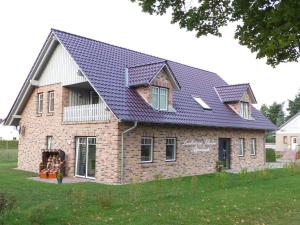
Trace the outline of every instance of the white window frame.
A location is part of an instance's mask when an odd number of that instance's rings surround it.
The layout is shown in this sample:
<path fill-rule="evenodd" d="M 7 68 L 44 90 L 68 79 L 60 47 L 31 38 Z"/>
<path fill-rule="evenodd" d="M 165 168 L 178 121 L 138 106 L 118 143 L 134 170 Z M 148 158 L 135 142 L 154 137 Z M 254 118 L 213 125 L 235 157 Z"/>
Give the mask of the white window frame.
<path fill-rule="evenodd" d="M 170 145 L 174 146 L 174 158 L 172 159 L 167 159 L 167 157 L 165 161 L 168 162 L 172 162 L 176 161 L 177 146 L 177 139 L 175 138 L 166 138 L 166 153 L 167 151 L 167 146 Z M 174 144 L 168 144 L 168 140 L 174 140 Z"/>
<path fill-rule="evenodd" d="M 154 109 L 162 111 L 167 111 L 168 109 L 168 103 L 169 89 L 164 87 L 163 87 L 152 86 L 151 93 L 151 104 Z M 165 97 L 166 104 L 165 108 L 162 108 L 161 105 L 161 95 L 162 97 L 161 93 L 163 89 L 164 90 L 166 94 L 165 94 L 164 98 Z M 153 105 L 153 101 L 154 95 L 157 101 L 157 107 Z M 156 90 L 156 93 L 154 93 L 154 90 Z"/>
<path fill-rule="evenodd" d="M 49 91 L 48 94 L 48 112 L 54 112 L 54 101 L 55 103 L 54 95 L 54 91 Z"/>
<path fill-rule="evenodd" d="M 150 139 L 151 141 L 150 147 L 151 145 L 150 153 L 151 159 L 147 161 L 143 161 L 142 158 L 142 154 L 141 157 L 141 163 L 149 163 L 153 162 L 153 137 L 141 137 L 141 154 L 142 152 L 142 147 L 143 145 L 147 145 L 147 146 L 150 144 L 143 144 L 142 141 L 144 139 Z"/>
<path fill-rule="evenodd" d="M 53 148 L 53 136 L 49 136 L 45 137 L 47 138 L 47 150 L 52 150 Z"/>
<path fill-rule="evenodd" d="M 251 150 L 250 154 L 253 156 L 257 155 L 256 154 L 257 145 L 257 141 L 256 138 L 252 138 L 251 141 L 251 148 L 250 152 Z"/>
<path fill-rule="evenodd" d="M 243 138 L 239 138 L 239 150 L 238 155 L 239 157 L 243 157 L 244 156 L 245 146 L 245 139 Z"/>
<path fill-rule="evenodd" d="M 37 105 L 37 113 L 41 113 L 39 114 L 43 113 L 43 93 L 38 93 L 37 98 L 37 102 L 38 100 Z"/>
<path fill-rule="evenodd" d="M 242 102 L 244 101 L 240 102 L 240 116 L 245 119 L 249 119 L 250 117 L 249 107 L 249 103 L 247 102 Z"/>

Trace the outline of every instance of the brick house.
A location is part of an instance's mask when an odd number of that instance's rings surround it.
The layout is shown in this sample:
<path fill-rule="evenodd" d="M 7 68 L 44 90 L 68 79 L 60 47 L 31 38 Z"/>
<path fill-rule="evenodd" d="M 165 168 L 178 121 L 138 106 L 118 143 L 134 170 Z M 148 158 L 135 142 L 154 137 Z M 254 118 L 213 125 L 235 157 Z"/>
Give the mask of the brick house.
<path fill-rule="evenodd" d="M 252 106 L 256 100 L 249 84 L 229 85 L 221 78 L 217 74 L 178 63 L 53 29 L 50 33 L 5 121 L 5 125 L 20 126 L 20 137 L 18 163 L 18 168 L 27 171 L 38 172 L 43 150 L 60 149 L 66 153 L 66 175 L 93 179 L 102 183 L 126 183 L 136 180 L 144 181 L 153 179 L 154 175 L 160 173 L 164 178 L 208 173 L 216 171 L 216 162 L 221 161 L 227 169 L 237 170 L 258 168 L 264 166 L 264 133 L 277 128 Z"/>

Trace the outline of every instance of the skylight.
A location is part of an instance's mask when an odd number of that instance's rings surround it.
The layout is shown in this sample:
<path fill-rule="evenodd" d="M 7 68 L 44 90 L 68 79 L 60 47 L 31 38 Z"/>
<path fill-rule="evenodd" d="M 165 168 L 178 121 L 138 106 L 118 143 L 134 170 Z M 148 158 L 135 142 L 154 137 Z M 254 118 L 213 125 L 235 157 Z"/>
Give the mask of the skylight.
<path fill-rule="evenodd" d="M 197 97 L 193 96 L 194 100 L 201 105 L 203 109 L 206 109 L 211 110 L 210 106 L 205 103 L 200 97 Z"/>

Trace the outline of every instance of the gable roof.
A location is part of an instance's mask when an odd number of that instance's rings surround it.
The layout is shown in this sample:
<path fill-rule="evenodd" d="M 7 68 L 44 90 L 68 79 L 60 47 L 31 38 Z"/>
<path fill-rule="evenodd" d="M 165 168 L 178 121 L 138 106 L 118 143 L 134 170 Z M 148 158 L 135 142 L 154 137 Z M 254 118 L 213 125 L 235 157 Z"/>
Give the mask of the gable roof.
<path fill-rule="evenodd" d="M 278 129 L 279 130 L 283 129 L 284 127 L 293 121 L 294 121 L 294 118 L 295 120 L 298 116 L 300 119 L 300 110 L 299 112 L 286 121 L 285 123 L 281 125 Z M 300 126 L 299 129 L 300 131 Z"/>
<path fill-rule="evenodd" d="M 136 86 L 145 85 L 150 85 L 151 83 L 160 72 L 164 69 L 166 70 L 170 77 L 173 85 L 175 89 L 180 90 L 180 86 L 176 78 L 168 64 L 166 60 L 163 61 L 145 64 L 135 66 L 131 66 L 127 68 L 128 72 L 128 86 L 132 87 Z"/>
<path fill-rule="evenodd" d="M 276 129 L 276 126 L 263 116 L 259 111 L 252 107 L 252 116 L 254 120 L 246 120 L 242 118 L 220 101 L 219 97 L 214 88 L 229 85 L 220 77 L 214 73 L 185 65 L 171 61 L 166 62 L 170 69 L 176 76 L 176 79 L 182 89 L 173 93 L 173 102 L 174 112 L 156 111 L 148 104 L 143 99 L 134 88 L 130 88 L 125 85 L 125 69 L 139 65 L 145 65 L 151 63 L 160 63 L 167 60 L 161 58 L 126 49 L 76 35 L 53 29 L 52 28 L 51 32 L 59 42 L 67 51 L 77 64 L 83 74 L 100 95 L 117 118 L 121 121 L 135 121 L 149 123 L 157 123 L 221 127 L 253 129 L 270 130 Z M 212 110 L 204 110 L 191 96 L 198 96 L 210 106 Z M 14 109 L 12 109 L 8 117 L 12 117 Z"/>
<path fill-rule="evenodd" d="M 218 94 L 223 103 L 233 102 L 237 102 L 241 101 L 242 97 L 248 89 L 250 93 L 250 97 L 252 98 L 253 103 L 257 103 L 257 102 L 254 95 L 252 90 L 249 84 L 248 83 L 246 84 L 227 85 L 216 87 L 215 87 Z"/>

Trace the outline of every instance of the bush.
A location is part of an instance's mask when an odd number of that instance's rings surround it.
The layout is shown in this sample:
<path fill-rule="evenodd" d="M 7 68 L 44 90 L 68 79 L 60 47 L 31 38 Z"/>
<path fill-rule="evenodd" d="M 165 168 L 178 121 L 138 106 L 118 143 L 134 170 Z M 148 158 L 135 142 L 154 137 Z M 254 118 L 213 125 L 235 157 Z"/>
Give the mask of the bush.
<path fill-rule="evenodd" d="M 275 136 L 271 133 L 269 133 L 265 135 L 265 139 L 266 143 L 275 143 Z"/>
<path fill-rule="evenodd" d="M 270 148 L 266 149 L 266 162 L 276 162 L 276 154 L 274 149 L 268 149 Z"/>

